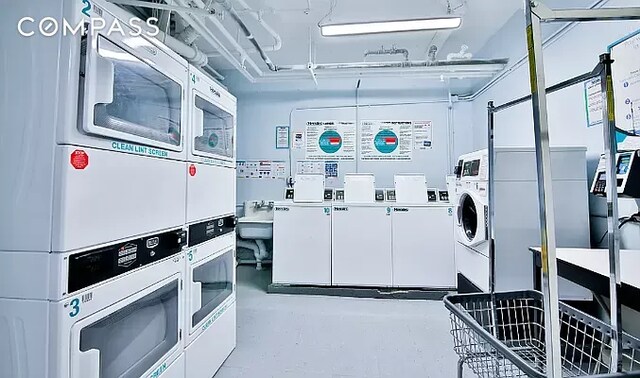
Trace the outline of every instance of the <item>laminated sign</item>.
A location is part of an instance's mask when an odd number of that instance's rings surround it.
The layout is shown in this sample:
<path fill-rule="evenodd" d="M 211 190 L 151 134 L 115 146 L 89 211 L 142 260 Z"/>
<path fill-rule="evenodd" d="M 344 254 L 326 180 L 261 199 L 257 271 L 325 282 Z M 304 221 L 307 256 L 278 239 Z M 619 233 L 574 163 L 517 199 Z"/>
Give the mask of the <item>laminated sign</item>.
<path fill-rule="evenodd" d="M 361 128 L 360 138 L 361 148 L 361 160 L 412 160 L 413 134 L 413 121 L 361 121 Z"/>
<path fill-rule="evenodd" d="M 306 160 L 355 160 L 355 123 L 348 121 L 311 121 L 306 123 Z"/>

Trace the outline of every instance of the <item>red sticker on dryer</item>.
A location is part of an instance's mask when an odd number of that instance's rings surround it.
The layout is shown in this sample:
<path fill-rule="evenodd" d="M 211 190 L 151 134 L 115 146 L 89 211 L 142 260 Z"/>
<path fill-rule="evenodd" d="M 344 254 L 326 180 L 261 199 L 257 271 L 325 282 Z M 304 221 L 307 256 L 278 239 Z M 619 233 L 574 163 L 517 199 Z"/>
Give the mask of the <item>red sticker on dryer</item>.
<path fill-rule="evenodd" d="M 89 158 L 85 151 L 81 150 L 76 150 L 71 153 L 70 158 L 70 163 L 75 169 L 79 169 L 80 170 L 84 169 L 88 166 L 89 162 Z"/>
<path fill-rule="evenodd" d="M 192 175 L 192 177 L 196 175 L 196 166 L 193 164 L 192 163 L 189 167 L 189 173 L 191 177 Z"/>

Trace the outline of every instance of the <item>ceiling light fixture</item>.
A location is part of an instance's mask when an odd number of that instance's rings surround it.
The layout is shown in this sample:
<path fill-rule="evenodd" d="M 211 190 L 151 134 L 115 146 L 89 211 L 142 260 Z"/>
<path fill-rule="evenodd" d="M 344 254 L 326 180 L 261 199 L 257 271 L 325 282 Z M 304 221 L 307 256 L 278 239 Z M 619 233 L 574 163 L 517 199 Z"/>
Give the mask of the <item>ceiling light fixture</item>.
<path fill-rule="evenodd" d="M 356 35 L 380 33 L 402 32 L 431 30 L 454 29 L 460 27 L 462 20 L 460 17 L 444 17 L 440 18 L 418 19 L 356 23 L 325 25 L 321 25 L 321 32 L 323 36 L 333 36 Z"/>

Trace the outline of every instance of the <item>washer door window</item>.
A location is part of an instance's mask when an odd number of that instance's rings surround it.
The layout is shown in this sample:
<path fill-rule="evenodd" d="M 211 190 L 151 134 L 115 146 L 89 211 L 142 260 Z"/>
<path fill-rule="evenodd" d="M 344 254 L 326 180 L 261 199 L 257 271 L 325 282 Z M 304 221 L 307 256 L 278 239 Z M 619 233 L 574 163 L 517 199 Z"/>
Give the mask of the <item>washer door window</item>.
<path fill-rule="evenodd" d="M 234 250 L 230 249 L 214 258 L 192 267 L 191 298 L 191 327 L 194 328 L 210 314 L 214 312 L 224 301 L 232 295 L 235 289 L 233 279 L 235 263 L 234 254 Z"/>
<path fill-rule="evenodd" d="M 71 357 L 78 362 L 73 364 L 77 369 L 72 376 L 79 378 L 89 377 L 112 378 L 139 378 L 170 354 L 178 346 L 179 336 L 179 280 L 173 280 L 114 311 L 108 308 L 76 324 L 73 329 L 79 328 L 79 354 Z"/>
<path fill-rule="evenodd" d="M 194 91 L 193 126 L 194 131 L 193 140 L 193 151 L 194 155 L 219 159 L 226 161 L 233 161 L 234 157 L 234 131 L 235 119 L 231 114 L 207 99 L 196 91 Z"/>
<path fill-rule="evenodd" d="M 468 241 L 472 241 L 476 236 L 478 229 L 478 215 L 475 203 L 469 194 L 464 194 L 461 198 L 459 209 L 459 222 L 462 229 L 463 233 L 466 237 Z"/>
<path fill-rule="evenodd" d="M 486 232 L 487 233 L 485 221 L 487 208 L 474 199 L 472 194 L 465 192 L 460 196 L 460 200 L 458 204 L 458 226 L 464 242 L 467 245 L 474 246 L 486 240 L 487 238 Z"/>
<path fill-rule="evenodd" d="M 143 37 L 130 37 L 124 38 L 118 33 L 112 33 L 108 37 L 100 34 L 86 36 L 83 47 L 83 57 L 81 72 L 84 83 L 81 92 L 83 104 L 83 130 L 88 133 L 178 151 L 182 150 L 183 88 L 186 77 L 186 68 Z M 126 25 L 122 25 L 127 36 L 131 30 Z"/>

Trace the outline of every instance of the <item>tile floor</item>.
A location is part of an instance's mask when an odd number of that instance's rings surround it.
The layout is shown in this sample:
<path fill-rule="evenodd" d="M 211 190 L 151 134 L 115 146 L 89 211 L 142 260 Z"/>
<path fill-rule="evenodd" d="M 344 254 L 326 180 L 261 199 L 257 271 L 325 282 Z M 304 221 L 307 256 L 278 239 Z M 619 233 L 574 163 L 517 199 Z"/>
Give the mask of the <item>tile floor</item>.
<path fill-rule="evenodd" d="M 237 347 L 214 378 L 388 378 L 441 378 L 456 377 L 456 367 L 457 357 L 452 349 L 448 312 L 440 301 L 419 301 L 364 299 L 266 294 L 266 288 L 270 281 L 270 270 L 258 271 L 249 266 L 240 266 L 238 270 L 237 315 L 238 326 Z"/>

